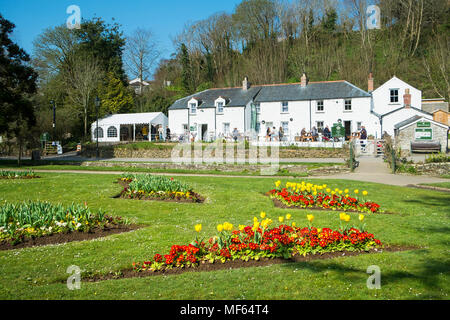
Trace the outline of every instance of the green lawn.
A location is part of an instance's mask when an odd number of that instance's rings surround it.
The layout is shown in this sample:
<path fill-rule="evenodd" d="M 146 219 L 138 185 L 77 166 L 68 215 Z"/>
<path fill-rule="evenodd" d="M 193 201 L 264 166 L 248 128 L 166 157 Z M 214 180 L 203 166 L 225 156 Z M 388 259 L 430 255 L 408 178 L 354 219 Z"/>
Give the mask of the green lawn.
<path fill-rule="evenodd" d="M 450 182 L 444 182 L 440 183 L 436 183 L 428 184 L 423 184 L 427 186 L 432 186 L 437 187 L 450 189 Z"/>
<path fill-rule="evenodd" d="M 151 168 L 135 168 L 129 165 L 120 163 L 112 162 L 112 167 L 92 166 L 82 166 L 82 162 L 77 165 L 71 164 L 66 164 L 61 161 L 57 162 L 49 161 L 42 161 L 39 165 L 35 165 L 30 161 L 25 161 L 22 166 L 18 169 L 16 162 L 8 160 L 9 161 L 0 161 L 0 169 L 25 170 L 46 170 L 89 171 L 110 171 L 124 172 L 147 173 L 161 173 L 184 174 L 226 175 L 239 176 L 260 176 L 261 172 L 252 172 L 245 169 L 233 169 L 232 165 L 230 171 L 221 171 L 224 169 L 219 167 L 215 170 L 203 170 L 173 169 Z M 284 163 L 281 165 L 307 166 L 307 170 L 311 170 L 331 166 L 345 166 L 341 163 Z M 277 175 L 281 176 L 308 177 L 308 172 L 292 172 L 286 169 L 278 171 Z"/>
<path fill-rule="evenodd" d="M 0 299 L 258 299 L 448 299 L 450 262 L 448 251 L 450 240 L 449 212 L 450 196 L 446 193 L 350 181 L 319 181 L 333 187 L 368 190 L 370 199 L 381 204 L 386 211 L 398 212 L 398 215 L 378 215 L 365 217 L 369 230 L 385 243 L 418 246 L 420 250 L 359 256 L 261 267 L 143 278 L 113 280 L 97 283 L 82 283 L 81 290 L 71 291 L 66 288 L 67 268 L 72 265 L 78 266 L 87 274 L 114 272 L 130 267 L 133 261 L 142 261 L 158 253 L 167 253 L 173 244 L 187 244 L 195 238 L 194 224 L 202 223 L 204 235 L 214 235 L 216 225 L 228 221 L 234 224 L 250 224 L 254 216 L 265 210 L 272 219 L 290 212 L 298 225 L 307 224 L 306 213 L 315 214 L 314 226 L 339 228 L 338 212 L 287 210 L 277 209 L 262 193 L 273 187 L 271 179 L 189 177 L 176 178 L 194 185 L 195 190 L 209 198 L 205 204 L 183 204 L 115 199 L 110 199 L 121 190 L 114 182 L 118 176 L 104 175 L 42 173 L 43 179 L 0 181 L 0 201 L 44 200 L 66 204 L 87 202 L 92 209 L 104 209 L 115 215 L 131 218 L 147 227 L 137 231 L 92 241 L 0 252 Z M 382 274 L 382 290 L 367 290 L 366 283 L 369 276 L 365 271 L 372 265 L 380 266 Z M 351 214 L 353 222 L 357 220 L 357 214 Z"/>

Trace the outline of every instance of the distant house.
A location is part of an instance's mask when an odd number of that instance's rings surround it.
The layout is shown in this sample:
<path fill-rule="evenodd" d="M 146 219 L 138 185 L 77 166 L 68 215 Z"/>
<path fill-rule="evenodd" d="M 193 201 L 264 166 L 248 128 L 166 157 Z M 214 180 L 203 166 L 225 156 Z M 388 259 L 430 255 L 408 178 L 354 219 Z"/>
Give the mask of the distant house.
<path fill-rule="evenodd" d="M 446 111 L 442 110 L 437 110 L 433 112 L 433 120 L 441 123 L 446 125 L 450 125 L 450 113 Z"/>
<path fill-rule="evenodd" d="M 151 84 L 151 81 L 145 81 L 141 80 L 138 78 L 134 79 L 129 82 L 129 86 L 135 91 L 135 93 L 139 95 L 143 93 L 144 91 L 149 89 Z"/>

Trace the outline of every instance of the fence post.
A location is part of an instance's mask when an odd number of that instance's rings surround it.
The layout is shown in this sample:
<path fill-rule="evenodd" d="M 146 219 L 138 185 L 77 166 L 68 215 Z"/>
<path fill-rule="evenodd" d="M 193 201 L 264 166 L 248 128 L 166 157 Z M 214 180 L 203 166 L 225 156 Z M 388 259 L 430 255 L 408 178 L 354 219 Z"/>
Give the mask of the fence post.
<path fill-rule="evenodd" d="M 350 145 L 350 166 L 351 172 L 354 172 L 354 159 L 353 161 L 354 157 L 353 142 L 350 142 L 349 147 Z"/>
<path fill-rule="evenodd" d="M 395 174 L 396 172 L 396 159 L 395 150 L 392 146 L 391 154 L 392 162 L 392 173 Z"/>

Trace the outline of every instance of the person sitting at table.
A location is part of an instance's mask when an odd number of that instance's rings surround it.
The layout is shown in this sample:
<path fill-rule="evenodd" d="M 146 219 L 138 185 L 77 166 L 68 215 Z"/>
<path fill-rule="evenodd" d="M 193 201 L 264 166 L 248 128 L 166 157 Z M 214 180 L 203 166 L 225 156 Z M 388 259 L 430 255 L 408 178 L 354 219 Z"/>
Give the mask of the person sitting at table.
<path fill-rule="evenodd" d="M 304 127 L 301 131 L 301 140 L 303 143 L 306 139 L 307 133 Z"/>
<path fill-rule="evenodd" d="M 326 141 L 329 141 L 331 138 L 331 132 L 328 126 L 327 125 L 323 132 L 323 135 Z"/>

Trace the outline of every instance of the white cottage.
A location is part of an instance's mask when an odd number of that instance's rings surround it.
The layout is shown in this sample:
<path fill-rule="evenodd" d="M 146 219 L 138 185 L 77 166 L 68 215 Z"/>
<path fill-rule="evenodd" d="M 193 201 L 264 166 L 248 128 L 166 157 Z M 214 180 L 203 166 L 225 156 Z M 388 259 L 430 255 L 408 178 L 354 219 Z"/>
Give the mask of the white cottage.
<path fill-rule="evenodd" d="M 197 140 L 213 140 L 219 137 L 229 137 L 235 128 L 243 136 L 260 140 L 265 139 L 267 128 L 283 128 L 285 140 L 293 142 L 300 136 L 303 129 L 309 133 L 314 127 L 320 132 L 326 127 L 331 128 L 336 123 L 341 122 L 345 129 L 345 134 L 347 138 L 360 131 L 364 125 L 369 136 L 380 139 L 385 132 L 394 136 L 394 126 L 414 116 L 421 116 L 432 119 L 432 115 L 422 110 L 422 92 L 394 76 L 391 80 L 374 90 L 374 80 L 371 73 L 368 80 L 368 92 L 361 89 L 346 81 L 309 82 L 304 73 L 300 83 L 250 86 L 247 78 L 244 79 L 242 87 L 215 89 L 210 89 L 176 101 L 169 109 L 169 125 L 173 135 L 193 137 Z"/>
<path fill-rule="evenodd" d="M 306 74 L 302 76 L 302 83 L 250 86 L 246 77 L 242 87 L 215 89 L 210 89 L 176 101 L 169 109 L 169 127 L 174 135 L 183 135 L 193 137 L 197 140 L 213 140 L 219 137 L 230 137 L 235 128 L 243 136 L 255 139 L 254 133 L 260 140 L 265 138 L 267 128 L 283 128 L 286 140 L 291 141 L 301 134 L 302 128 L 310 132 L 315 126 L 320 132 L 327 126 L 331 127 L 340 120 L 345 127 L 347 136 L 359 131 L 364 125 L 370 134 L 375 134 L 379 126 L 378 117 L 371 113 L 371 95 L 346 81 L 307 82 Z"/>
<path fill-rule="evenodd" d="M 145 141 L 155 141 L 159 140 L 158 128 L 163 127 L 163 137 L 165 140 L 166 134 L 166 129 L 168 125 L 168 117 L 162 113 L 138 113 L 136 114 L 119 114 L 111 115 L 98 120 L 98 130 L 97 127 L 97 122 L 92 123 L 91 127 L 92 137 L 92 141 L 97 141 L 97 134 L 98 136 L 98 141 L 103 143 L 106 142 L 111 143 L 122 142 Z"/>

